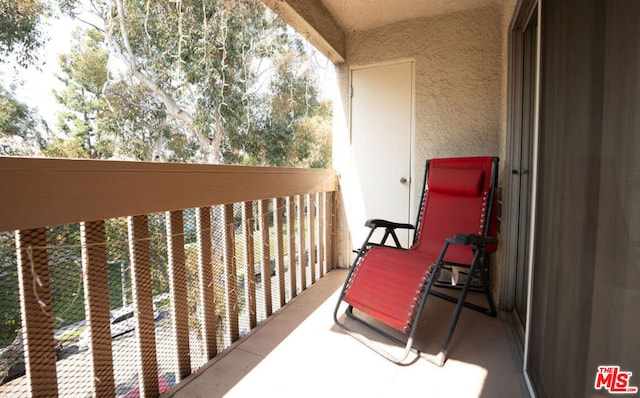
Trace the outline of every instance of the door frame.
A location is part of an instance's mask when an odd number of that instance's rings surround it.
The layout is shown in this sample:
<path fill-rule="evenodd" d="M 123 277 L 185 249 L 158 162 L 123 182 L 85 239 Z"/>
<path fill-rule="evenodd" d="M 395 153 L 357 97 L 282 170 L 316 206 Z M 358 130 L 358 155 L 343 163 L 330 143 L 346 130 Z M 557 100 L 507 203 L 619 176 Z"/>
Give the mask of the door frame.
<path fill-rule="evenodd" d="M 518 320 L 513 318 L 514 339 L 519 346 L 518 352 L 522 355 L 523 373 L 527 387 L 532 397 L 536 395 L 527 371 L 531 306 L 531 296 L 533 281 L 534 254 L 538 182 L 539 135 L 541 48 L 541 13 L 543 0 L 523 0 L 518 2 L 509 28 L 507 110 L 507 130 L 506 163 L 504 170 L 508 175 L 505 179 L 505 197 L 503 201 L 504 221 L 501 248 L 502 268 L 500 298 L 500 307 L 504 310 L 512 310 L 515 304 L 516 292 L 516 267 L 515 258 L 516 254 L 518 219 L 518 204 L 513 196 L 510 176 L 514 160 L 517 156 L 514 152 L 515 143 L 519 142 L 522 131 L 523 81 L 522 54 L 523 33 L 537 9 L 536 67 L 535 76 L 533 112 L 533 122 L 530 177 L 531 181 L 529 225 L 529 244 L 526 271 L 527 278 L 526 307 L 527 315 L 523 333 L 524 346 L 519 345 L 521 340 L 517 335 Z M 509 317 L 516 318 L 512 312 Z"/>

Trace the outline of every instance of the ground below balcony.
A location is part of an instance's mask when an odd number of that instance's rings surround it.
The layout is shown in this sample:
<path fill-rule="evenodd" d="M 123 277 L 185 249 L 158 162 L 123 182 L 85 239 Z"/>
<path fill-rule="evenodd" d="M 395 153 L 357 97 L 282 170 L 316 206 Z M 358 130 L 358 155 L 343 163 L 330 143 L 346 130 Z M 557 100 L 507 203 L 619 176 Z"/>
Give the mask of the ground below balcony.
<path fill-rule="evenodd" d="M 343 282 L 346 277 L 346 270 L 334 270 L 301 294 L 253 331 L 163 397 L 189 398 L 270 396 L 287 397 L 385 397 L 408 396 L 451 397 L 526 397 L 519 358 L 505 317 L 492 318 L 467 309 L 463 310 L 449 348 L 449 358 L 442 369 L 422 359 L 408 366 L 398 366 L 381 357 L 344 332 L 333 323 L 333 310 Z M 432 296 L 428 300 L 415 345 L 426 353 L 437 354 L 455 305 Z"/>

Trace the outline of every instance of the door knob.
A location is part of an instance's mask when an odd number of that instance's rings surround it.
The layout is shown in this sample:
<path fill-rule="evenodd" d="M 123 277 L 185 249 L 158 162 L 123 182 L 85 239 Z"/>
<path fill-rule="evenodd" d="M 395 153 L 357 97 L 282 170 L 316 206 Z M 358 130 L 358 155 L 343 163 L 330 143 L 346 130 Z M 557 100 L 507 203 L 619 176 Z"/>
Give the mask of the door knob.
<path fill-rule="evenodd" d="M 405 177 L 401 177 L 400 179 L 400 183 L 402 184 L 406 184 L 407 183 L 407 179 Z"/>

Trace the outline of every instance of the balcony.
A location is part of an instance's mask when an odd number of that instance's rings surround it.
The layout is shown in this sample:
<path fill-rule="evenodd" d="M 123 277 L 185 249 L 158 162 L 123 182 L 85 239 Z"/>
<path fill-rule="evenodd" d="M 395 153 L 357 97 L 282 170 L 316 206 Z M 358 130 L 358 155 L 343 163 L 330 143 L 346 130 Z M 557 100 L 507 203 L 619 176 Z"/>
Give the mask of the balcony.
<path fill-rule="evenodd" d="M 5 189 L 0 201 L 0 251 L 2 261 L 0 306 L 12 308 L 22 302 L 18 319 L 2 318 L 3 337 L 22 326 L 26 374 L 0 385 L 1 396 L 165 396 L 179 397 L 266 394 L 293 396 L 395 395 L 405 392 L 430 391 L 433 396 L 524 396 L 518 360 L 505 321 L 464 310 L 453 338 L 448 363 L 441 369 L 423 360 L 401 368 L 382 359 L 332 325 L 332 310 L 346 271 L 334 269 L 337 181 L 335 171 L 322 170 L 41 159 L 0 158 L 0 183 Z M 417 347 L 436 353 L 453 306 L 433 297 L 425 313 Z M 109 314 L 126 312 L 131 307 L 130 327 L 121 331 Z M 62 350 L 56 352 L 54 341 L 62 342 Z"/>

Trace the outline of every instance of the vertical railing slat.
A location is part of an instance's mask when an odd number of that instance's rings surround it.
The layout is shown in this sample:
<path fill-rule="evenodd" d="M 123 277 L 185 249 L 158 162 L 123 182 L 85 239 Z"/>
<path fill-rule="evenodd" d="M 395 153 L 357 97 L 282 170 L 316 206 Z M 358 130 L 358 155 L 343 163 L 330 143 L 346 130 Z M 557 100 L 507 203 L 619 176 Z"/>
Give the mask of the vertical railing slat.
<path fill-rule="evenodd" d="M 115 396 L 115 387 L 113 367 L 113 358 L 110 327 L 109 283 L 108 278 L 107 257 L 105 243 L 106 238 L 105 231 L 105 221 L 96 221 L 81 223 L 82 260 L 84 277 L 84 291 L 86 307 L 86 316 L 87 324 L 90 329 L 90 357 L 92 372 L 92 389 L 94 397 L 110 397 Z"/>
<path fill-rule="evenodd" d="M 334 232 L 334 224 L 333 213 L 334 209 L 332 192 L 325 192 L 325 220 L 326 226 L 325 230 L 326 242 L 325 249 L 326 253 L 325 256 L 327 264 L 327 272 L 333 269 L 333 265 L 335 261 L 333 253 L 334 242 L 333 240 L 335 235 Z"/>
<path fill-rule="evenodd" d="M 295 203 L 293 197 L 287 197 L 287 220 L 288 242 L 289 246 L 288 253 L 289 251 L 288 259 L 290 283 L 290 289 L 291 299 L 297 296 L 297 274 L 296 270 L 295 241 Z"/>
<path fill-rule="evenodd" d="M 269 229 L 269 225 L 268 218 L 269 212 L 268 210 L 269 200 L 261 200 L 259 210 L 260 215 L 261 245 L 261 278 L 263 289 L 264 297 L 265 313 L 268 318 L 273 312 L 272 303 L 271 265 L 270 256 Z"/>
<path fill-rule="evenodd" d="M 284 201 L 282 198 L 278 198 L 274 200 L 274 211 L 275 215 L 274 220 L 277 251 L 276 272 L 278 279 L 279 296 L 280 302 L 280 308 L 286 304 L 285 283 L 284 248 L 283 233 L 284 211 Z"/>
<path fill-rule="evenodd" d="M 182 211 L 172 211 L 166 213 L 167 238 L 169 271 L 169 279 L 171 299 L 173 306 L 172 316 L 178 363 L 177 376 L 177 380 L 180 381 L 188 376 L 191 372 L 191 366 L 189 340 L 189 308 L 187 299 L 185 250 L 184 249 L 184 220 Z"/>
<path fill-rule="evenodd" d="M 306 265 L 307 261 L 305 253 L 306 250 L 305 245 L 305 206 L 304 195 L 298 195 L 297 199 L 298 207 L 298 243 L 299 252 L 298 252 L 301 286 L 301 291 L 305 290 L 307 286 L 306 281 Z"/>
<path fill-rule="evenodd" d="M 131 266 L 133 298 L 137 324 L 135 329 L 138 340 L 140 357 L 139 364 L 140 396 L 157 396 L 159 389 L 158 380 L 155 329 L 153 311 L 152 284 L 148 223 L 148 219 L 146 215 L 128 217 L 129 246 Z"/>
<path fill-rule="evenodd" d="M 243 203 L 243 231 L 245 239 L 245 243 L 244 248 L 245 252 L 246 270 L 247 270 L 245 278 L 246 288 L 245 287 L 246 301 L 248 306 L 249 324 L 249 328 L 251 329 L 255 328 L 257 324 L 256 305 L 256 292 L 255 259 L 255 248 L 253 232 L 254 232 L 253 223 L 253 202 L 249 201 Z"/>
<path fill-rule="evenodd" d="M 54 348 L 52 302 L 49 267 L 46 245 L 46 228 L 41 228 L 16 231 L 16 239 L 22 322 L 23 328 L 25 366 L 30 393 L 30 396 L 37 397 L 43 396 L 52 397 L 58 397 L 56 365 L 56 358 Z"/>
<path fill-rule="evenodd" d="M 309 268 L 311 280 L 311 284 L 314 284 L 316 281 L 316 212 L 316 207 L 315 194 L 309 194 L 308 199 L 309 227 Z"/>
<path fill-rule="evenodd" d="M 213 259 L 211 238 L 212 234 L 211 209 L 207 207 L 203 208 L 199 208 L 196 213 L 196 219 L 198 254 L 198 264 L 200 299 L 200 318 L 202 321 L 202 337 L 206 360 L 212 359 L 217 353 L 217 335 L 215 319 L 215 293 L 212 258 Z"/>
<path fill-rule="evenodd" d="M 237 273 L 236 269 L 235 248 L 235 241 L 233 209 L 233 204 L 226 204 L 224 207 L 224 218 L 225 255 L 226 289 L 227 312 L 229 331 L 231 342 L 236 341 L 239 337 L 238 294 Z"/>
<path fill-rule="evenodd" d="M 319 267 L 320 277 L 323 277 L 327 272 L 325 259 L 326 259 L 324 251 L 325 245 L 326 236 L 324 232 L 326 228 L 326 220 L 324 210 L 324 193 L 317 193 L 318 209 L 318 240 L 319 244 L 318 249 L 318 261 Z"/>

